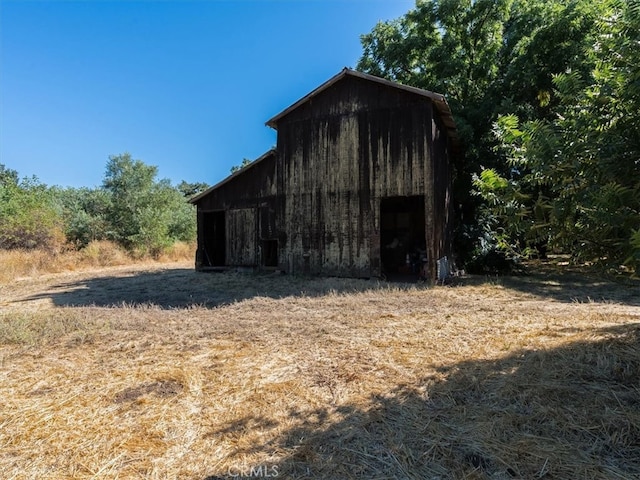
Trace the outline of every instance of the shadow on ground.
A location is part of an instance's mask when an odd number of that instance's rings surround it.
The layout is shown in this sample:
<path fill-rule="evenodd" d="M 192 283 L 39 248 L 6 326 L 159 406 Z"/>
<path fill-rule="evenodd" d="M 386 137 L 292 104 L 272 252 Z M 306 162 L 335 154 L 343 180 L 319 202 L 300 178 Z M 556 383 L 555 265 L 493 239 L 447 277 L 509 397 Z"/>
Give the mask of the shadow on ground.
<path fill-rule="evenodd" d="M 388 284 L 374 279 L 368 280 L 341 278 L 302 277 L 268 273 L 237 273 L 233 272 L 211 273 L 202 273 L 183 268 L 140 272 L 126 276 L 101 276 L 53 285 L 48 291 L 25 298 L 24 301 L 51 298 L 55 305 L 69 307 L 130 305 L 131 306 L 154 305 L 164 308 L 184 308 L 197 306 L 210 308 L 256 297 L 281 298 L 292 296 L 321 296 L 331 292 L 354 292 L 386 288 Z M 408 284 L 397 284 L 396 288 L 413 288 Z"/>
<path fill-rule="evenodd" d="M 592 273 L 586 273 L 568 269 L 564 270 L 556 268 L 545 268 L 537 266 L 526 270 L 523 274 L 515 275 L 491 276 L 470 275 L 454 279 L 453 285 L 480 285 L 486 283 L 492 283 L 512 290 L 542 298 L 568 303 L 612 303 L 633 306 L 640 306 L 640 281 L 627 278 L 621 281 L 617 281 Z"/>
<path fill-rule="evenodd" d="M 211 308 L 259 296 L 273 298 L 280 298 L 292 296 L 320 296 L 332 292 L 354 292 L 390 288 L 429 288 L 425 284 L 384 282 L 374 279 L 368 280 L 341 278 L 304 277 L 266 273 L 199 273 L 190 268 L 140 271 L 126 276 L 102 276 L 54 285 L 50 290 L 24 299 L 51 298 L 56 306 L 73 306 L 154 305 L 164 308 L 183 308 L 197 306 Z M 457 278 L 451 287 L 492 283 L 523 293 L 563 302 L 606 302 L 640 306 L 640 283 L 621 284 L 608 280 L 572 273 L 547 272 L 533 269 L 528 275 L 495 277 L 471 276 Z"/>
<path fill-rule="evenodd" d="M 269 417 L 249 416 L 215 428 L 206 435 L 224 442 L 257 432 L 250 447 L 238 448 L 200 480 L 250 477 L 251 469 L 283 478 L 312 479 L 398 478 L 407 479 L 551 479 L 582 478 L 587 479 L 640 478 L 640 323 L 592 331 L 594 340 L 566 344 L 559 348 L 544 351 L 522 350 L 498 360 L 464 361 L 428 375 L 411 385 L 401 385 L 384 395 L 369 398 L 368 402 L 321 408 L 303 414 L 292 407 L 288 416 L 296 426 L 282 431 Z M 272 452 L 280 452 L 277 464 L 267 461 Z M 254 459 L 256 464 L 247 463 L 247 459 Z"/>

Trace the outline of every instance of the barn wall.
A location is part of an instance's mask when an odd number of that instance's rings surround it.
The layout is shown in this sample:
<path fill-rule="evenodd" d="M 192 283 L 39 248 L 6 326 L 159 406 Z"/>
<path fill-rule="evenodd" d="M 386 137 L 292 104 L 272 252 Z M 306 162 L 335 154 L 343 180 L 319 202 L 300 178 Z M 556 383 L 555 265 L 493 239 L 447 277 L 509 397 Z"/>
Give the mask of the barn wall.
<path fill-rule="evenodd" d="M 263 198 L 277 195 L 276 176 L 276 167 L 275 154 L 265 158 L 240 172 L 202 198 L 197 203 L 199 210 L 204 211 L 226 210 L 232 208 L 254 207 Z"/>
<path fill-rule="evenodd" d="M 205 223 L 206 212 L 226 211 L 226 221 L 225 264 L 232 266 L 251 266 L 260 265 L 262 258 L 262 240 L 277 240 L 283 245 L 286 238 L 285 233 L 277 230 L 276 219 L 279 208 L 284 208 L 284 204 L 278 197 L 275 155 L 272 154 L 240 172 L 202 198 L 197 202 L 198 214 L 198 249 L 196 265 L 206 264 L 203 254 L 209 229 Z"/>
<path fill-rule="evenodd" d="M 264 259 L 288 272 L 362 277 L 376 276 L 381 274 L 381 201 L 391 197 L 424 197 L 425 244 L 429 260 L 428 269 L 434 279 L 437 258 L 450 253 L 451 229 L 451 180 L 448 160 L 449 148 L 447 133 L 431 100 L 427 97 L 353 76 L 345 76 L 277 120 L 277 151 L 230 178 L 198 200 L 198 241 L 200 253 L 208 232 L 219 231 L 224 227 L 206 228 L 203 218 L 224 219 L 225 240 L 223 256 L 227 265 L 264 265 Z M 224 216 L 216 214 L 208 212 L 224 212 Z"/>
<path fill-rule="evenodd" d="M 226 261 L 227 265 L 244 266 L 252 266 L 256 264 L 257 253 L 256 230 L 256 220 L 257 210 L 254 208 L 247 208 L 243 209 L 232 209 L 228 211 L 226 228 L 227 234 L 227 239 L 226 248 L 227 256 Z"/>
<path fill-rule="evenodd" d="M 281 227 L 289 232 L 287 247 L 283 252 L 287 269 L 293 272 L 364 276 L 379 275 L 379 204 L 382 197 L 423 195 L 432 175 L 429 152 L 432 135 L 432 113 L 431 100 L 348 76 L 281 119 L 278 124 L 279 179 L 286 194 L 286 205 Z"/>
<path fill-rule="evenodd" d="M 447 256 L 451 259 L 452 250 L 453 222 L 452 183 L 451 170 L 449 162 L 450 148 L 446 130 L 437 115 L 434 115 L 433 124 L 434 175 L 432 188 L 434 193 L 434 206 L 435 258 Z"/>

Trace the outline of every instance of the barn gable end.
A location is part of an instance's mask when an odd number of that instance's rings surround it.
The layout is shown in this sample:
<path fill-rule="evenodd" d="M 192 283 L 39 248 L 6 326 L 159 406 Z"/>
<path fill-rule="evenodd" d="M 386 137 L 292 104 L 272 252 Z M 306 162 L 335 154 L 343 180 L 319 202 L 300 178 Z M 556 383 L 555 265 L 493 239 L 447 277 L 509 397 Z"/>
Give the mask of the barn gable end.
<path fill-rule="evenodd" d="M 252 166 L 192 200 L 198 207 L 199 268 L 212 265 L 208 251 L 217 244 L 207 240 L 215 229 L 207 225 L 218 223 L 218 230 L 225 228 L 225 265 L 277 266 L 281 270 L 296 273 L 366 277 L 403 272 L 417 274 L 425 260 L 427 276 L 434 277 L 436 259 L 450 253 L 451 192 L 449 166 L 449 154 L 455 134 L 448 106 L 442 96 L 346 69 L 266 123 L 278 131 L 277 147 Z"/>

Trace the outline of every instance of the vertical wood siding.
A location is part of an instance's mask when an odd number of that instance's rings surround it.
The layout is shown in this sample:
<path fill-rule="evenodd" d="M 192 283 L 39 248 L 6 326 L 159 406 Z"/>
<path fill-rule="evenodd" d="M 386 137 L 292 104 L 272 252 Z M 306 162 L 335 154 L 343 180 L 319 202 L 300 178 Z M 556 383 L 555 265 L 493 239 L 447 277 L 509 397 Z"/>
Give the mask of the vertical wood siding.
<path fill-rule="evenodd" d="M 202 254 L 205 247 L 205 235 L 208 231 L 203 224 L 204 212 L 223 211 L 227 212 L 226 222 L 225 263 L 230 266 L 256 266 L 260 260 L 259 241 L 284 238 L 283 233 L 276 230 L 276 212 L 280 203 L 277 198 L 276 171 L 276 155 L 271 154 L 256 164 L 231 177 L 224 183 L 199 200 L 197 204 L 198 214 L 198 250 L 196 263 L 202 265 L 205 261 Z"/>
<path fill-rule="evenodd" d="M 380 217 L 381 198 L 404 196 L 424 196 L 425 236 L 429 271 L 435 275 L 435 262 L 439 257 L 449 253 L 451 213 L 451 196 L 447 135 L 429 98 L 357 77 L 346 76 L 279 119 L 277 123 L 278 136 L 276 152 L 226 182 L 198 201 L 198 212 L 222 210 L 227 212 L 227 264 L 232 265 L 260 265 L 262 242 L 277 240 L 279 267 L 289 272 L 362 277 L 376 276 L 381 274 Z M 205 230 L 199 225 L 199 236 Z"/>
<path fill-rule="evenodd" d="M 278 124 L 278 150 L 281 180 L 284 186 L 286 207 L 281 225 L 288 226 L 291 235 L 285 252 L 290 271 L 356 276 L 379 275 L 379 207 L 381 197 L 424 195 L 433 175 L 430 154 L 430 143 L 432 136 L 432 109 L 430 100 L 355 78 L 346 78 L 281 119 Z M 433 193 L 427 193 L 427 198 L 428 226 L 433 220 Z"/>
<path fill-rule="evenodd" d="M 226 228 L 227 236 L 227 243 L 226 248 L 228 265 L 247 266 L 252 266 L 256 264 L 256 209 L 250 208 L 245 209 L 233 209 L 228 211 Z"/>

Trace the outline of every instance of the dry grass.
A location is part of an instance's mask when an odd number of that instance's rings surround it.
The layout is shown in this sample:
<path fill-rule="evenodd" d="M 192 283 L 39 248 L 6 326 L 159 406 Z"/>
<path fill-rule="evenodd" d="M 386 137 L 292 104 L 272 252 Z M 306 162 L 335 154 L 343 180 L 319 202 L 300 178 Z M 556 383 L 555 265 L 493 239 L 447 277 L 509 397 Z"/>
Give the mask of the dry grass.
<path fill-rule="evenodd" d="M 269 275 L 197 274 L 186 264 L 129 266 L 19 280 L 0 289 L 0 478 L 147 478 L 212 479 L 253 477 L 306 478 L 490 479 L 525 478 L 640 478 L 640 298 L 637 285 L 623 286 L 579 277 L 531 276 L 490 281 L 471 277 L 454 286 L 432 288 L 354 280 L 297 278 Z"/>
<path fill-rule="evenodd" d="M 195 245 L 182 242 L 178 242 L 161 254 L 159 258 L 154 259 L 134 257 L 115 243 L 107 241 L 94 241 L 81 250 L 62 250 L 53 253 L 45 250 L 0 250 L 0 284 L 11 282 L 22 277 L 33 276 L 41 274 L 80 270 L 93 267 L 116 266 L 148 262 L 152 260 L 163 262 L 173 262 L 190 260 L 194 259 Z"/>

